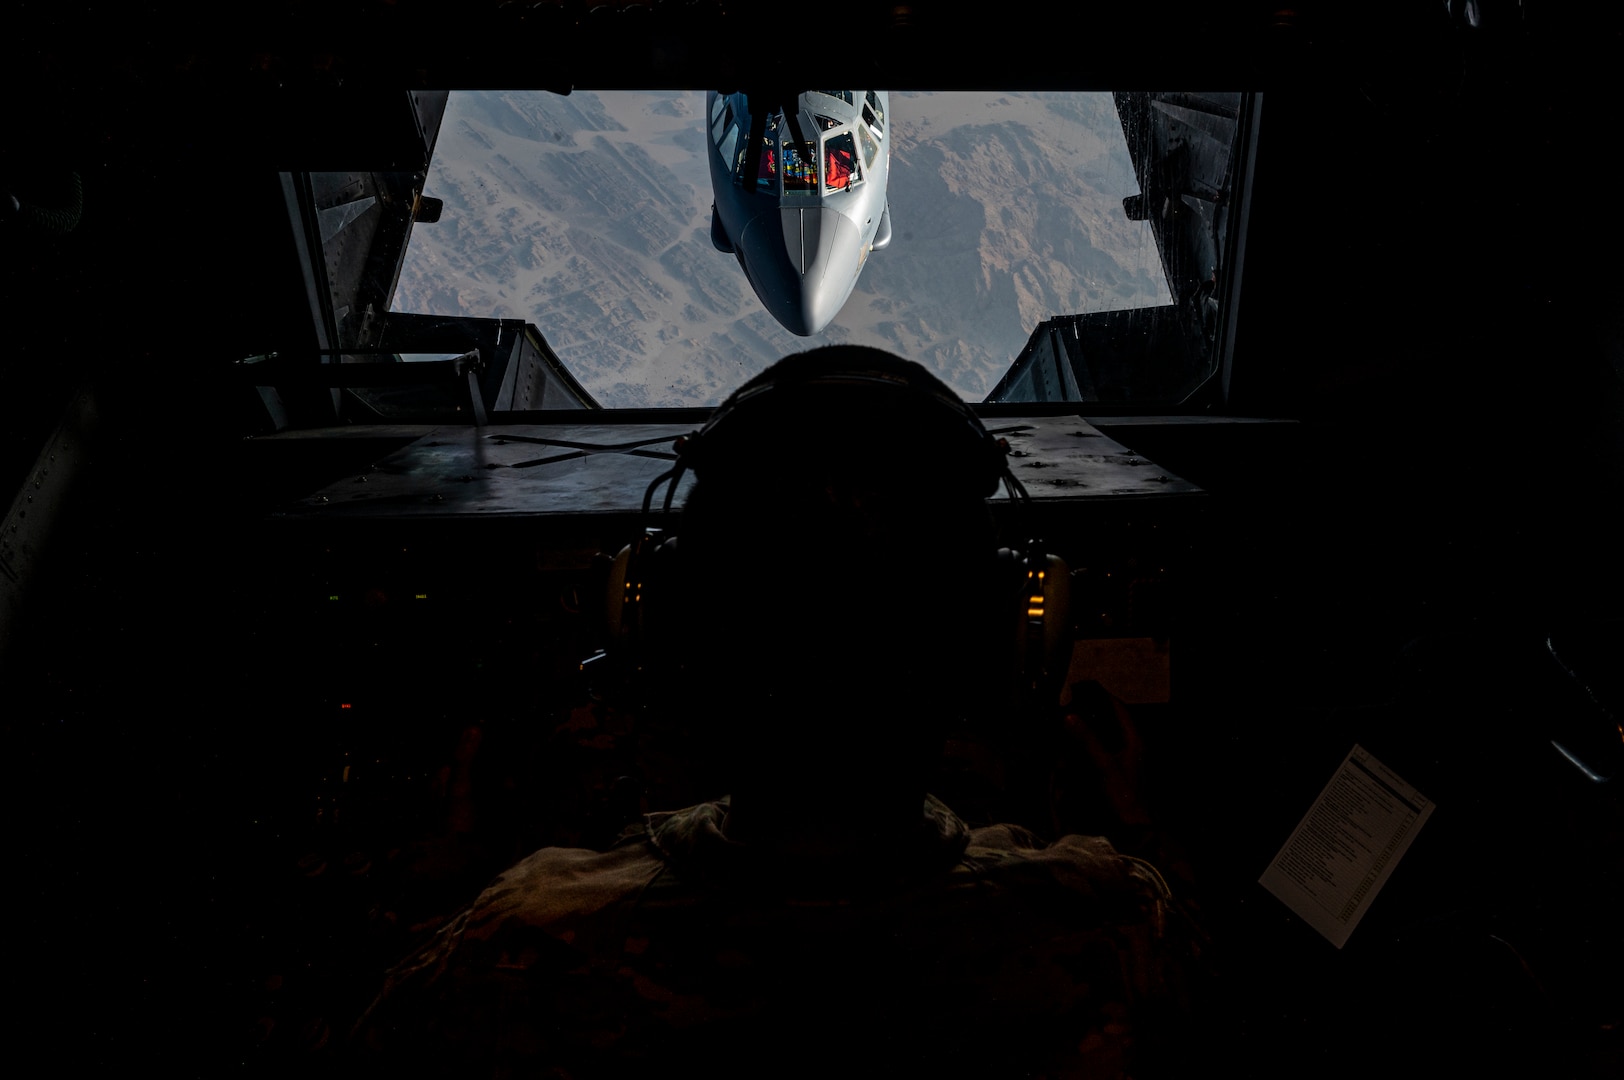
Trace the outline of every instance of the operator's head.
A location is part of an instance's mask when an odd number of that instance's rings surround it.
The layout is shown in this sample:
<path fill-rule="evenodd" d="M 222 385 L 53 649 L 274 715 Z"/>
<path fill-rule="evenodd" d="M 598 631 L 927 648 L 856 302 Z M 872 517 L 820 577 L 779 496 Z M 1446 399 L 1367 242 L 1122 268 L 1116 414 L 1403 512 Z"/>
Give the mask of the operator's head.
<path fill-rule="evenodd" d="M 864 346 L 833 346 L 791 356 L 739 389 L 683 452 L 697 478 L 681 521 L 683 645 L 709 711 L 734 751 L 736 770 L 768 783 L 820 789 L 832 796 L 849 783 L 856 792 L 913 770 L 935 753 L 946 725 L 988 682 L 998 559 L 986 498 L 996 490 L 1003 452 L 951 390 L 919 366 Z"/>

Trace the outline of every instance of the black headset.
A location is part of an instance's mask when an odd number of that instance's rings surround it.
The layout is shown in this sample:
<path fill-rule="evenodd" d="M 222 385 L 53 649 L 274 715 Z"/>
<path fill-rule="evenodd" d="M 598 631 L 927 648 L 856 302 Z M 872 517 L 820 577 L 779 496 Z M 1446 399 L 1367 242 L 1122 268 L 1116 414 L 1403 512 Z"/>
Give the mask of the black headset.
<path fill-rule="evenodd" d="M 876 349 L 858 346 L 829 346 L 786 357 L 740 388 L 718 407 L 702 428 L 675 440 L 676 464 L 649 484 L 642 503 L 644 526 L 638 538 L 619 552 L 610 570 L 605 601 L 610 636 L 623 671 L 641 671 L 657 644 L 649 641 L 648 611 L 674 590 L 673 579 L 680 571 L 677 539 L 658 523 L 669 518 L 673 496 L 685 473 L 691 469 L 700 480 L 746 451 L 761 452 L 760 444 L 737 446 L 743 432 L 772 415 L 771 407 L 793 395 L 819 395 L 836 404 L 843 398 L 885 408 L 910 409 L 941 436 L 945 468 L 959 469 L 982 498 L 992 497 L 1001 485 L 1023 512 L 1016 519 L 1023 528 L 1030 523 L 1030 496 L 1008 468 L 1008 441 L 990 434 L 971 408 L 923 367 Z M 1008 581 L 1009 675 L 1019 695 L 1039 693 L 1064 674 L 1070 658 L 1070 572 L 1063 562 L 1030 537 L 1023 547 L 997 552 Z M 663 485 L 665 490 L 661 513 L 655 515 L 652 502 Z"/>

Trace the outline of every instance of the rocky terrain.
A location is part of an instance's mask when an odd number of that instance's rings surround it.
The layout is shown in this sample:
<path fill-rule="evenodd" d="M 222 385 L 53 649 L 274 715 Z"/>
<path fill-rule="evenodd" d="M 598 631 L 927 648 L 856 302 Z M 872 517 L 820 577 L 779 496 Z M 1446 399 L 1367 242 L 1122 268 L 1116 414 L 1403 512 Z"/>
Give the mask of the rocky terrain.
<path fill-rule="evenodd" d="M 455 93 L 448 106 L 425 191 L 446 203 L 440 222 L 415 227 L 393 306 L 400 311 L 523 318 L 536 324 L 583 384 L 606 407 L 713 405 L 739 383 L 786 353 L 830 342 L 872 343 L 927 365 L 969 400 L 979 400 L 1005 371 L 1039 321 L 1058 314 L 1170 302 L 1148 227 L 1126 220 L 1120 200 L 1138 189 L 1109 94 L 892 93 L 890 202 L 895 233 L 891 247 L 870 257 L 851 299 L 827 331 L 807 339 L 789 334 L 762 309 L 733 257 L 713 250 L 708 237 L 711 196 L 704 141 L 702 93 L 577 93 L 567 96 L 517 92 Z"/>

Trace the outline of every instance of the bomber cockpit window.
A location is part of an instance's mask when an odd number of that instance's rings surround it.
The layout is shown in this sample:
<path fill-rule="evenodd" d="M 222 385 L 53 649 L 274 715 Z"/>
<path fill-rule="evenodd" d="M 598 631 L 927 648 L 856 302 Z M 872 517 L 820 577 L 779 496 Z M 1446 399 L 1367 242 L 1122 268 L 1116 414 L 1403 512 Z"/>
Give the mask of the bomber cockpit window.
<path fill-rule="evenodd" d="M 863 114 L 865 122 L 871 125 L 877 133 L 883 135 L 884 129 L 885 115 L 883 107 L 874 91 L 867 91 L 866 104 Z"/>
<path fill-rule="evenodd" d="M 720 144 L 725 132 L 731 124 L 732 116 L 731 108 L 726 97 L 717 96 L 712 112 L 712 124 L 711 133 L 713 141 Z"/>
<path fill-rule="evenodd" d="M 770 142 L 765 142 L 761 151 L 756 176 L 756 186 L 758 190 L 767 191 L 775 191 L 777 186 L 777 166 L 776 153 Z"/>
<path fill-rule="evenodd" d="M 764 193 L 777 193 L 779 189 L 779 170 L 780 160 L 778 149 L 780 114 L 774 113 L 766 117 L 755 170 L 754 182 L 755 190 Z M 752 145 L 749 131 L 741 127 L 740 137 L 734 159 L 733 171 L 735 182 L 743 186 L 749 182 L 745 174 L 750 167 Z"/>
<path fill-rule="evenodd" d="M 848 131 L 828 137 L 825 144 L 826 186 L 830 191 L 843 191 L 862 180 L 857 164 L 853 137 Z"/>
<path fill-rule="evenodd" d="M 813 145 L 785 140 L 783 144 L 784 168 L 784 189 L 786 194 L 794 192 L 816 192 L 818 188 L 817 153 Z"/>
<path fill-rule="evenodd" d="M 755 190 L 765 193 L 776 193 L 778 189 L 778 176 L 779 158 L 777 149 L 778 137 L 778 116 L 768 117 L 760 144 L 754 179 Z M 735 183 L 746 186 L 748 179 L 745 174 L 750 167 L 751 143 L 748 131 L 742 131 L 734 157 L 733 172 Z"/>
<path fill-rule="evenodd" d="M 855 104 L 854 92 L 849 90 L 819 90 L 814 92 L 846 102 L 848 104 Z"/>
<path fill-rule="evenodd" d="M 878 144 L 876 140 L 866 127 L 859 126 L 856 131 L 861 141 L 864 161 L 868 166 L 872 167 L 875 161 L 878 150 Z"/>

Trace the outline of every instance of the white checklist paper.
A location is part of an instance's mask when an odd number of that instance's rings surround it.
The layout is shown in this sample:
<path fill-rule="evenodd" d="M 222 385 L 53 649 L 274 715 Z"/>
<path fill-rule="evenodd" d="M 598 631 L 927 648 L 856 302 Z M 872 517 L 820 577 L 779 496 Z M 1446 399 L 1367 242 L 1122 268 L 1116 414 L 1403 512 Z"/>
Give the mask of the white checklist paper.
<path fill-rule="evenodd" d="M 1259 883 L 1341 949 L 1434 808 L 1432 802 L 1356 744 L 1263 874 Z"/>

